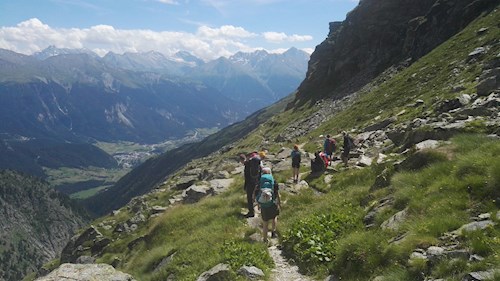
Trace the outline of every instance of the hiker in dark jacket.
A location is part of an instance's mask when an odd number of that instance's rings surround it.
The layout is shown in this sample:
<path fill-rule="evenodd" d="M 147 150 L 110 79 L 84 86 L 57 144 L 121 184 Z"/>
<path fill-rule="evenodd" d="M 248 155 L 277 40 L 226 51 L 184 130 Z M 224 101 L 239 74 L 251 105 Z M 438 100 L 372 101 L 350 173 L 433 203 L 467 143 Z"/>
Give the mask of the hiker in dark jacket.
<path fill-rule="evenodd" d="M 328 160 L 328 163 L 332 161 L 333 161 L 333 155 L 336 149 L 336 142 L 334 138 L 333 138 L 328 134 L 325 139 L 324 142 L 323 146 L 324 150 L 323 150 Z"/>
<path fill-rule="evenodd" d="M 294 183 L 298 183 L 299 175 L 299 171 L 301 160 L 301 153 L 297 144 L 295 144 L 291 153 L 292 164 L 293 174 L 293 181 Z"/>
<path fill-rule="evenodd" d="M 326 164 L 322 156 L 320 155 L 324 154 L 320 151 L 318 151 L 314 153 L 315 157 L 314 159 L 311 159 L 311 171 L 312 173 L 323 172 L 326 170 Z"/>
<path fill-rule="evenodd" d="M 255 191 L 260 179 L 261 173 L 261 161 L 259 157 L 258 153 L 254 152 L 246 156 L 243 154 L 240 155 L 240 161 L 244 166 L 244 178 L 245 180 L 244 185 L 244 189 L 247 195 L 247 204 L 248 212 L 244 217 L 254 217 L 255 213 L 254 212 L 254 205 Z"/>
<path fill-rule="evenodd" d="M 342 132 L 343 136 L 343 151 L 341 155 L 342 160 L 344 164 L 347 168 L 348 165 L 349 155 L 351 149 L 355 147 L 353 139 L 350 136 L 347 132 L 344 131 Z"/>

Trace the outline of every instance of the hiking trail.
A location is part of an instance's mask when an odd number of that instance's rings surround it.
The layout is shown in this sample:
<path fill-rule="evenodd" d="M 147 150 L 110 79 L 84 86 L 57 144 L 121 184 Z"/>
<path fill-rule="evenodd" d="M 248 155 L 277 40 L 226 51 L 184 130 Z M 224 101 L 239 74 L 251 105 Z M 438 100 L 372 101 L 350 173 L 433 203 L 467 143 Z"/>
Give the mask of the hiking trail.
<path fill-rule="evenodd" d="M 273 260 L 275 264 L 275 268 L 271 270 L 270 281 L 312 281 L 313 279 L 300 273 L 298 266 L 290 264 L 284 256 L 280 248 L 279 239 L 277 238 L 269 238 L 268 251 L 270 256 Z M 255 212 L 255 216 L 247 219 L 247 223 L 249 226 L 258 230 L 254 236 L 254 240 L 260 241 L 262 244 L 262 220 L 260 215 L 260 211 L 256 208 Z M 279 216 L 278 218 L 278 230 L 279 228 Z"/>

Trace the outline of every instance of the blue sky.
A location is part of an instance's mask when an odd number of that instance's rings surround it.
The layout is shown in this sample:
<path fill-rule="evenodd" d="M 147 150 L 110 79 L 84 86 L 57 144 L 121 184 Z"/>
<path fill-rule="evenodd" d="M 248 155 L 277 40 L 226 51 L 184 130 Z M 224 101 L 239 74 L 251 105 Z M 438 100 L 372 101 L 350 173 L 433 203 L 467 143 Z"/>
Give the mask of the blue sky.
<path fill-rule="evenodd" d="M 224 56 L 228 56 L 238 51 L 249 52 L 258 49 L 265 49 L 271 52 L 278 52 L 294 47 L 311 52 L 315 46 L 322 42 L 328 33 L 328 22 L 344 20 L 347 13 L 357 5 L 358 0 L 172 0 L 0 0 L 0 48 L 9 49 L 21 53 L 30 54 L 52 45 L 63 48 L 87 48 L 101 55 L 111 51 L 115 53 L 157 51 L 170 55 L 181 50 L 188 51 L 206 60 Z"/>

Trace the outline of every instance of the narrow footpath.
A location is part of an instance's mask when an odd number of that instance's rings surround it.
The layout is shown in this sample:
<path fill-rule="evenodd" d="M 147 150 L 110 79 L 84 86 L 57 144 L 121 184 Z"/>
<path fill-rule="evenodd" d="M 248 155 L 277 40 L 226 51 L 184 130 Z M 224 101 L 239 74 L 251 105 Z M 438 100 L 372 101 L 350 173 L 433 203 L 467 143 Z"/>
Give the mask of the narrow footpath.
<path fill-rule="evenodd" d="M 283 255 L 280 246 L 278 238 L 272 238 L 268 237 L 270 242 L 268 248 L 269 255 L 271 256 L 275 264 L 275 268 L 272 271 L 270 278 L 271 281 L 313 281 L 311 278 L 301 274 L 298 267 L 294 265 L 291 265 Z M 255 212 L 255 217 L 247 218 L 247 222 L 249 226 L 258 230 L 255 235 L 255 240 L 262 241 L 262 222 L 260 212 L 256 207 Z M 278 218 L 278 228 L 279 226 L 279 216 Z"/>

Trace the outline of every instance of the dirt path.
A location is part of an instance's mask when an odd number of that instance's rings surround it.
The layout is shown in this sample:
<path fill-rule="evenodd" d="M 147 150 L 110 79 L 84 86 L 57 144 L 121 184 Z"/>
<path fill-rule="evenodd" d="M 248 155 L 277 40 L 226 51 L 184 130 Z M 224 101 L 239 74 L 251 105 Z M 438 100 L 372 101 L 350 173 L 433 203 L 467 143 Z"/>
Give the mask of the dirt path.
<path fill-rule="evenodd" d="M 302 275 L 299 271 L 298 267 L 294 265 L 291 265 L 283 255 L 281 250 L 279 246 L 279 238 L 269 238 L 270 244 L 268 248 L 269 255 L 273 258 L 275 264 L 275 268 L 273 269 L 269 280 L 276 281 L 312 281 L 313 279 L 309 277 Z M 260 213 L 257 209 L 255 211 L 256 215 L 252 218 L 247 218 L 247 222 L 249 226 L 254 228 L 258 230 L 255 236 L 254 235 L 255 240 L 262 241 L 262 223 Z M 278 228 L 279 226 L 279 220 L 278 222 Z"/>

